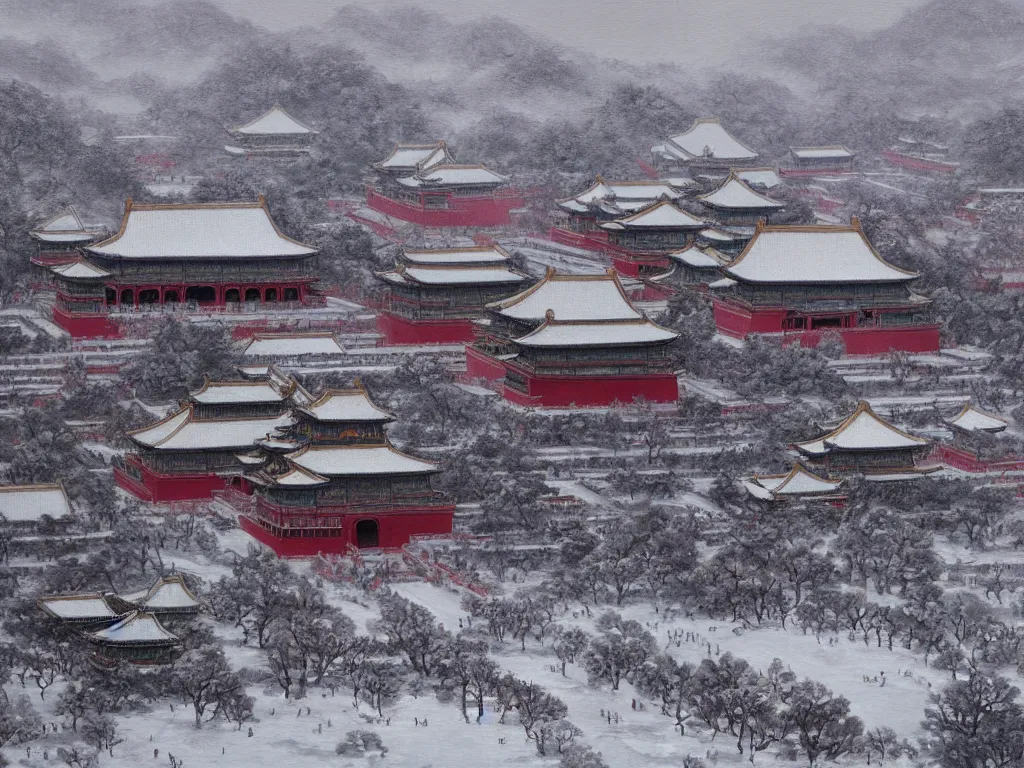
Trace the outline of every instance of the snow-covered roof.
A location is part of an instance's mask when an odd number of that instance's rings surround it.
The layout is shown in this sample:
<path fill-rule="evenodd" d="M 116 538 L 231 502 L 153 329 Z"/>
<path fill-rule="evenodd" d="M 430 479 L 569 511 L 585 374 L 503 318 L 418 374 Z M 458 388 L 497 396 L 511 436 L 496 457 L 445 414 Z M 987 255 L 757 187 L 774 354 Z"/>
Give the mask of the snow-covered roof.
<path fill-rule="evenodd" d="M 160 578 L 141 598 L 133 601 L 149 610 L 158 611 L 195 609 L 199 608 L 199 601 L 187 586 L 180 575 L 175 575 Z"/>
<path fill-rule="evenodd" d="M 112 609 L 102 595 L 67 595 L 65 596 L 52 596 L 41 598 L 38 602 L 39 607 L 46 613 L 61 620 L 80 621 L 100 621 L 114 619 L 120 615 Z"/>
<path fill-rule="evenodd" d="M 329 478 L 323 477 L 298 466 L 291 465 L 288 470 L 278 475 L 271 475 L 263 474 L 255 476 L 250 476 L 255 482 L 286 487 L 315 487 L 324 485 L 330 482 Z"/>
<path fill-rule="evenodd" d="M 782 180 L 774 169 L 770 168 L 751 168 L 749 169 L 738 169 L 733 172 L 738 178 L 749 184 L 754 184 L 763 186 L 767 188 L 772 188 L 782 185 Z"/>
<path fill-rule="evenodd" d="M 487 267 L 454 267 L 450 266 L 408 267 L 401 265 L 395 270 L 377 274 L 386 281 L 393 283 L 416 283 L 428 285 L 473 285 L 519 283 L 527 280 L 527 276 L 503 266 Z"/>
<path fill-rule="evenodd" d="M 200 420 L 195 418 L 191 407 L 182 410 L 149 427 L 127 433 L 135 442 L 148 447 L 161 450 L 225 450 L 249 448 L 276 429 L 292 423 L 289 415 L 261 418 L 215 419 Z"/>
<path fill-rule="evenodd" d="M 543 279 L 525 291 L 505 300 L 488 304 L 489 308 L 508 318 L 528 322 L 544 322 L 548 310 L 552 310 L 559 321 L 637 320 L 644 317 L 627 298 L 617 274 L 612 269 L 608 273 L 597 275 L 560 275 L 550 269 Z"/>
<path fill-rule="evenodd" d="M 392 474 L 425 474 L 438 472 L 438 468 L 435 464 L 406 455 L 389 445 L 375 446 L 358 445 L 344 446 L 330 446 L 319 445 L 306 447 L 296 452 L 287 455 L 288 460 L 300 467 L 321 476 L 327 477 L 350 476 L 372 476 Z"/>
<path fill-rule="evenodd" d="M 855 218 L 850 226 L 811 225 L 801 226 L 758 226 L 752 239 L 743 251 L 726 269 L 728 275 L 743 282 L 762 283 L 852 283 L 907 282 L 916 278 L 917 274 L 891 265 L 876 252 L 864 234 Z"/>
<path fill-rule="evenodd" d="M 763 195 L 753 190 L 742 180 L 732 173 L 723 184 L 715 190 L 707 194 L 696 196 L 703 204 L 718 209 L 766 210 L 783 208 L 784 204 Z"/>
<path fill-rule="evenodd" d="M 307 334 L 256 334 L 243 351 L 243 357 L 268 357 L 281 356 L 290 357 L 308 355 L 338 355 L 344 353 L 344 349 L 333 334 L 325 333 L 311 333 Z"/>
<path fill-rule="evenodd" d="M 731 232 L 718 228 L 709 228 L 699 232 L 698 236 L 709 241 L 722 242 L 734 242 L 743 238 Z"/>
<path fill-rule="evenodd" d="M 481 165 L 464 165 L 442 164 L 423 170 L 412 176 L 396 180 L 404 186 L 414 188 L 452 186 L 496 186 L 508 182 L 509 178 L 490 170 Z"/>
<path fill-rule="evenodd" d="M 71 262 L 54 266 L 51 269 L 52 272 L 62 277 L 73 279 L 100 279 L 109 276 L 109 272 L 93 265 L 83 260 L 76 260 Z"/>
<path fill-rule="evenodd" d="M 972 432 L 976 431 L 993 433 L 1005 430 L 1009 424 L 1006 420 L 983 411 L 969 403 L 964 405 L 960 412 L 946 423 L 962 430 Z"/>
<path fill-rule="evenodd" d="M 109 644 L 121 644 L 172 643 L 178 640 L 177 636 L 166 629 L 153 614 L 136 611 L 109 627 L 89 634 L 92 639 Z"/>
<path fill-rule="evenodd" d="M 655 324 L 645 318 L 640 320 L 604 322 L 560 322 L 555 319 L 549 320 L 538 328 L 515 340 L 516 344 L 525 347 L 539 348 L 564 347 L 593 347 L 664 343 L 677 338 L 679 334 Z"/>
<path fill-rule="evenodd" d="M 602 224 L 602 228 L 613 230 L 636 229 L 698 229 L 706 227 L 707 223 L 695 217 L 668 201 L 663 200 L 628 217 Z"/>
<path fill-rule="evenodd" d="M 801 159 L 852 159 L 856 154 L 844 146 L 822 146 L 820 147 L 791 147 L 790 150 L 794 157 Z"/>
<path fill-rule="evenodd" d="M 501 264 L 507 262 L 509 258 L 508 253 L 498 245 L 491 246 L 477 246 L 462 248 L 436 249 L 405 249 L 402 253 L 402 260 L 410 264 L 439 266 L 448 265 L 480 265 Z"/>
<path fill-rule="evenodd" d="M 45 515 L 55 520 L 69 517 L 72 513 L 71 505 L 62 484 L 50 484 L 7 486 L 0 487 L 0 515 L 10 523 L 26 523 L 39 522 Z"/>
<path fill-rule="evenodd" d="M 721 267 L 728 263 L 728 259 L 712 248 L 708 247 L 702 248 L 692 244 L 685 249 L 669 254 L 670 258 L 688 266 L 696 268 L 708 268 Z"/>
<path fill-rule="evenodd" d="M 866 401 L 861 401 L 855 411 L 835 429 L 827 434 L 814 440 L 793 444 L 802 453 L 815 456 L 825 455 L 833 450 L 888 450 L 916 448 L 928 445 L 930 441 L 912 435 L 894 426 L 877 416 Z"/>
<path fill-rule="evenodd" d="M 737 284 L 736 281 L 729 278 L 723 278 L 708 284 L 708 288 L 714 290 L 722 290 L 733 287 Z"/>
<path fill-rule="evenodd" d="M 120 230 L 112 237 L 87 248 L 90 252 L 109 257 L 124 258 L 171 258 L 186 259 L 284 257 L 315 254 L 314 249 L 290 238 L 280 232 L 271 217 L 262 195 L 256 203 L 224 203 L 137 205 L 128 199 Z"/>
<path fill-rule="evenodd" d="M 604 200 L 613 199 L 617 201 L 635 201 L 643 203 L 653 202 L 663 198 L 671 200 L 679 199 L 681 192 L 668 183 L 659 181 L 628 181 L 624 182 L 616 181 L 607 182 L 599 175 L 593 184 L 585 191 L 565 202 L 573 202 L 585 206 Z"/>
<path fill-rule="evenodd" d="M 758 154 L 728 133 L 718 118 L 702 118 L 696 120 L 686 132 L 674 136 L 669 139 L 669 148 L 676 148 L 682 151 L 684 159 L 689 159 L 706 157 L 721 160 L 754 160 Z"/>
<path fill-rule="evenodd" d="M 289 395 L 291 391 L 279 387 L 269 380 L 264 380 L 232 382 L 215 382 L 207 380 L 202 388 L 190 394 L 188 398 L 195 402 L 208 405 L 235 404 L 253 404 L 283 402 Z"/>
<path fill-rule="evenodd" d="M 97 238 L 103 232 L 102 228 L 88 226 L 84 224 L 74 206 L 70 206 L 28 233 L 34 238 L 43 242 L 60 243 L 88 242 Z"/>
<path fill-rule="evenodd" d="M 374 167 L 382 170 L 419 168 L 426 169 L 444 163 L 451 164 L 455 162 L 444 141 L 439 141 L 434 144 L 396 144 L 389 156 L 382 161 L 375 163 Z"/>
<path fill-rule="evenodd" d="M 234 132 L 249 135 L 299 135 L 316 134 L 317 132 L 290 115 L 279 105 L 275 105 L 262 115 L 247 123 L 235 129 Z"/>
<path fill-rule="evenodd" d="M 835 493 L 842 484 L 842 480 L 834 481 L 818 476 L 799 464 L 795 464 L 789 473 L 782 475 L 755 476 L 752 481 L 770 493 L 772 497 L 795 497 Z"/>
<path fill-rule="evenodd" d="M 318 421 L 333 422 L 394 422 L 394 415 L 380 408 L 373 403 L 363 388 L 346 390 L 336 389 L 327 390 L 311 404 L 299 410 Z"/>

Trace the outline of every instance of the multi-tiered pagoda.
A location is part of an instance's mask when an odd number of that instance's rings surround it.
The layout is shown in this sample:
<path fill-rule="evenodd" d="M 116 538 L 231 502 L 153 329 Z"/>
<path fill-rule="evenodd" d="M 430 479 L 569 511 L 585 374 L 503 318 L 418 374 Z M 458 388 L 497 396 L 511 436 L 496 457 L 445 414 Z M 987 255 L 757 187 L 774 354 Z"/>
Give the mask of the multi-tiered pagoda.
<path fill-rule="evenodd" d="M 441 471 L 435 464 L 405 454 L 390 445 L 385 428 L 395 417 L 375 405 L 361 388 L 349 390 L 329 390 L 313 402 L 293 409 L 291 424 L 279 430 L 273 441 L 264 441 L 253 455 L 257 464 L 246 473 L 246 482 L 255 490 L 253 503 L 240 520 L 243 529 L 282 556 L 309 556 L 322 553 L 342 553 L 351 548 L 401 547 L 413 536 L 451 534 L 454 506 L 431 486 L 431 477 Z"/>
<path fill-rule="evenodd" d="M 209 498 L 213 492 L 235 484 L 252 462 L 247 456 L 258 443 L 290 423 L 292 407 L 311 403 L 313 398 L 292 379 L 271 365 L 264 375 L 232 382 L 209 382 L 188 397 L 175 412 L 155 424 L 127 433 L 136 450 L 125 455 L 123 463 L 115 468 L 115 480 L 121 488 L 146 501 L 169 502 Z"/>
<path fill-rule="evenodd" d="M 831 479 L 855 475 L 863 475 L 875 480 L 898 480 L 914 478 L 939 467 L 923 465 L 923 461 L 930 451 L 932 442 L 899 429 L 877 415 L 866 401 L 861 401 L 854 412 L 838 426 L 811 440 L 796 443 L 792 446 L 806 461 L 820 473 Z"/>
<path fill-rule="evenodd" d="M 567 217 L 563 223 L 551 229 L 549 236 L 555 242 L 601 253 L 611 258 L 617 270 L 628 276 L 648 275 L 663 272 L 669 265 L 666 254 L 682 247 L 690 234 L 708 225 L 674 205 L 683 195 L 682 190 L 665 181 L 606 181 L 599 175 L 593 184 L 583 192 L 558 204 Z"/>
<path fill-rule="evenodd" d="M 460 343 L 472 341 L 475 336 L 473 320 L 483 316 L 487 304 L 518 292 L 529 278 L 521 272 L 509 267 L 509 254 L 497 246 L 478 246 L 465 248 L 426 250 L 404 249 L 395 268 L 376 275 L 388 287 L 385 305 L 378 319 L 378 326 L 388 345 Z"/>
<path fill-rule="evenodd" d="M 363 547 L 396 547 L 408 542 L 410 536 L 451 533 L 454 507 L 430 486 L 430 478 L 441 470 L 434 464 L 401 453 L 387 440 L 386 427 L 395 417 L 374 405 L 363 389 L 331 390 L 316 398 L 272 365 L 263 372 L 247 368 L 244 381 L 206 382 L 177 412 L 149 427 L 128 433 L 136 447 L 115 470 L 116 483 L 123 489 L 147 501 L 159 502 L 204 499 L 217 494 L 240 505 L 241 527 L 282 555 L 294 556 L 344 552 L 351 545 Z M 141 596 L 132 599 L 148 611 L 157 611 L 161 598 Z"/>
<path fill-rule="evenodd" d="M 856 218 L 850 226 L 757 226 L 755 235 L 740 255 L 722 270 L 725 279 L 716 284 L 715 317 L 719 332 L 740 339 L 752 334 L 778 334 L 785 340 L 816 347 L 823 333 L 834 332 L 841 336 L 848 354 L 882 354 L 894 349 L 911 352 L 931 352 L 939 349 L 939 328 L 925 316 L 930 300 L 911 292 L 910 285 L 919 275 L 891 265 L 878 254 L 867 239 Z"/>
<path fill-rule="evenodd" d="M 224 148 L 228 154 L 238 157 L 255 157 L 294 158 L 308 154 L 310 147 L 318 132 L 290 115 L 279 105 L 275 104 L 270 110 L 246 124 L 228 130 L 235 143 Z"/>
<path fill-rule="evenodd" d="M 510 178 L 478 164 L 468 165 L 457 163 L 443 140 L 433 145 L 397 144 L 390 155 L 372 166 L 378 180 L 367 188 L 367 202 L 370 208 L 391 217 L 426 227 L 493 227 L 510 225 L 512 211 L 525 205 L 522 195 L 510 185 Z"/>
<path fill-rule="evenodd" d="M 671 170 L 699 171 L 727 171 L 733 168 L 752 166 L 757 160 L 759 154 L 731 135 L 722 125 L 718 118 L 702 118 L 695 121 L 687 131 L 671 137 L 666 141 L 652 148 L 656 164 Z"/>
<path fill-rule="evenodd" d="M 606 406 L 617 402 L 625 404 L 640 398 L 653 402 L 674 402 L 678 397 L 677 383 L 668 353 L 678 334 L 649 321 L 628 299 L 614 270 L 598 275 L 558 275 L 551 269 L 544 279 L 523 293 L 488 306 L 490 316 L 482 322 L 482 337 L 467 347 L 467 372 L 469 376 L 504 380 L 504 396 L 517 404 L 558 407 L 571 406 Z"/>
<path fill-rule="evenodd" d="M 36 245 L 37 251 L 30 261 L 38 274 L 48 280 L 52 281 L 51 268 L 78 260 L 82 254 L 81 249 L 101 239 L 106 234 L 102 227 L 88 226 L 83 223 L 76 209 L 72 206 L 28 233 Z"/>
<path fill-rule="evenodd" d="M 770 221 L 772 216 L 784 210 L 784 204 L 754 190 L 735 174 L 731 174 L 717 189 L 696 198 L 704 207 L 708 217 L 713 219 L 717 224 L 738 227 L 747 227 L 756 225 L 758 221 Z"/>
<path fill-rule="evenodd" d="M 125 315 L 167 306 L 203 311 L 241 305 L 299 306 L 305 303 L 315 276 L 315 250 L 281 233 L 272 218 L 262 195 L 256 203 L 225 203 L 140 205 L 128 200 L 120 229 L 113 237 L 85 247 L 86 257 L 53 268 L 59 289 L 52 319 L 75 337 L 118 337 L 122 330 L 118 321 Z"/>

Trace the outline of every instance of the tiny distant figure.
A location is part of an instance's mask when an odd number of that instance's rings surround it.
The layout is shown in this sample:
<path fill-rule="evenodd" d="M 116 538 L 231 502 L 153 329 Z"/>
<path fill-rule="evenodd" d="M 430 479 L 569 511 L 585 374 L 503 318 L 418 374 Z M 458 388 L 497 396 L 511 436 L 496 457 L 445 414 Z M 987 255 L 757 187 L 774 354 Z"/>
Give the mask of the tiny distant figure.
<path fill-rule="evenodd" d="M 307 716 L 311 715 L 311 708 L 307 706 L 306 710 L 306 714 Z"/>
<path fill-rule="evenodd" d="M 612 717 L 611 712 L 609 711 L 607 715 L 607 721 L 610 726 L 612 719 Z"/>
<path fill-rule="evenodd" d="M 415 726 L 419 727 L 419 721 L 418 717 L 416 717 L 414 718 Z"/>
<path fill-rule="evenodd" d="M 302 711 L 300 707 L 297 711 L 297 717 L 299 717 L 302 715 Z"/>
<path fill-rule="evenodd" d="M 153 751 L 153 755 L 154 759 L 157 759 L 159 756 L 159 749 L 155 748 Z"/>
<path fill-rule="evenodd" d="M 633 712 L 634 711 L 636 711 L 637 707 L 637 703 L 635 698 L 633 698 L 631 704 Z"/>
<path fill-rule="evenodd" d="M 248 737 L 253 737 L 253 731 L 252 727 L 249 727 L 248 730 Z"/>
<path fill-rule="evenodd" d="M 387 718 L 386 721 L 386 726 L 390 726 L 390 718 Z"/>
<path fill-rule="evenodd" d="M 322 730 L 323 726 L 321 722 L 319 725 L 318 723 L 318 733 L 322 733 Z"/>
<path fill-rule="evenodd" d="M 270 711 L 271 716 L 274 716 L 276 711 L 276 708 L 272 708 L 271 713 Z"/>
<path fill-rule="evenodd" d="M 226 754 L 226 750 L 225 747 L 222 746 L 222 755 Z"/>
<path fill-rule="evenodd" d="M 462 629 L 463 629 L 463 622 L 462 618 L 459 618 L 458 623 L 459 628 Z"/>
<path fill-rule="evenodd" d="M 427 720 L 425 717 L 423 720 L 423 726 L 425 727 L 428 725 Z"/>

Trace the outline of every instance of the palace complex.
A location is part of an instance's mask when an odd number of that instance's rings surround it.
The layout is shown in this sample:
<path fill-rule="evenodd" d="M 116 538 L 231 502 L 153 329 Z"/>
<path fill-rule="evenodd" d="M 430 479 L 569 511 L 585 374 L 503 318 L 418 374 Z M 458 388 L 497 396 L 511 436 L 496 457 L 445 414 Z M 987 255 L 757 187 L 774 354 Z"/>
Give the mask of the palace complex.
<path fill-rule="evenodd" d="M 221 311 L 242 305 L 301 306 L 308 302 L 311 284 L 316 282 L 315 258 L 316 250 L 286 236 L 276 226 L 262 195 L 257 202 L 143 205 L 127 200 L 120 230 L 110 238 L 84 247 L 85 256 L 52 268 L 57 282 L 57 296 L 52 319 L 76 338 L 117 337 L 123 333 L 119 322 L 123 317 L 146 309 L 177 308 L 199 311 Z"/>
<path fill-rule="evenodd" d="M 228 382 L 208 382 L 173 414 L 152 426 L 128 433 L 136 448 L 115 471 L 116 482 L 125 490 L 145 500 L 157 502 L 207 498 L 220 493 L 239 509 L 242 528 L 284 557 L 346 552 L 349 547 L 399 547 L 413 535 L 450 534 L 454 507 L 430 486 L 430 478 L 440 471 L 436 464 L 409 456 L 395 449 L 387 438 L 386 427 L 395 417 L 374 405 L 363 389 L 331 390 L 316 398 L 271 365 L 265 372 L 247 369 L 248 379 Z"/>
<path fill-rule="evenodd" d="M 370 208 L 391 217 L 425 227 L 505 227 L 511 223 L 511 211 L 523 207 L 524 200 L 520 192 L 510 186 L 510 179 L 483 166 L 458 164 L 443 140 L 431 145 L 397 144 L 387 158 L 373 165 L 377 180 L 367 188 L 367 202 Z"/>
<path fill-rule="evenodd" d="M 668 352 L 679 334 L 650 322 L 628 299 L 615 270 L 599 275 L 560 275 L 550 269 L 545 278 L 524 292 L 487 306 L 489 316 L 480 322 L 481 337 L 467 347 L 467 376 L 503 381 L 504 397 L 517 404 L 554 407 L 579 406 L 605 406 L 641 398 L 654 402 L 674 402 L 678 397 L 677 381 Z"/>
<path fill-rule="evenodd" d="M 249 158 L 256 157 L 293 158 L 309 154 L 310 147 L 318 132 L 290 115 L 279 105 L 275 104 L 270 110 L 246 124 L 232 129 L 228 131 L 235 143 L 224 147 L 225 151 L 232 156 Z"/>
<path fill-rule="evenodd" d="M 483 316 L 487 304 L 519 292 L 529 279 L 527 275 L 510 267 L 508 253 L 498 246 L 477 246 L 463 248 L 423 250 L 419 249 L 403 249 L 395 268 L 376 275 L 386 287 L 384 306 L 378 317 L 378 326 L 388 345 L 464 343 L 474 340 L 475 333 L 473 321 Z"/>
<path fill-rule="evenodd" d="M 816 347 L 825 332 L 839 333 L 849 354 L 882 354 L 894 349 L 910 352 L 931 352 L 939 349 L 939 328 L 925 314 L 931 301 L 910 291 L 910 285 L 919 275 L 889 264 L 877 253 L 867 239 L 857 219 L 848 226 L 766 226 L 759 223 L 753 238 L 738 257 L 722 269 L 724 279 L 713 284 L 715 320 L 720 333 L 742 339 L 752 334 L 779 334 L 785 340 Z"/>
<path fill-rule="evenodd" d="M 177 625 L 186 623 L 199 614 L 200 602 L 180 575 L 160 577 L 150 588 L 129 594 L 98 593 L 46 596 L 36 603 L 43 613 L 92 647 L 92 662 L 101 668 L 123 663 L 142 665 L 171 663 L 182 651 L 181 639 L 171 630 Z"/>
<path fill-rule="evenodd" d="M 771 221 L 772 216 L 782 211 L 785 205 L 757 192 L 733 172 L 718 188 L 706 194 L 698 195 L 695 199 L 706 209 L 706 215 L 718 225 L 740 227 L 753 227 L 760 221 Z"/>
<path fill-rule="evenodd" d="M 792 446 L 807 463 L 822 476 L 832 480 L 858 474 L 873 480 L 900 480 L 913 479 L 939 468 L 922 464 L 931 449 L 931 441 L 913 435 L 894 426 L 877 415 L 866 401 L 861 401 L 854 412 L 835 428 L 811 440 L 796 443 Z"/>
<path fill-rule="evenodd" d="M 702 118 L 695 121 L 687 131 L 671 137 L 666 141 L 651 148 L 657 166 L 671 170 L 700 171 L 727 171 L 734 168 L 754 165 L 759 154 L 731 135 L 722 125 L 718 118 Z"/>

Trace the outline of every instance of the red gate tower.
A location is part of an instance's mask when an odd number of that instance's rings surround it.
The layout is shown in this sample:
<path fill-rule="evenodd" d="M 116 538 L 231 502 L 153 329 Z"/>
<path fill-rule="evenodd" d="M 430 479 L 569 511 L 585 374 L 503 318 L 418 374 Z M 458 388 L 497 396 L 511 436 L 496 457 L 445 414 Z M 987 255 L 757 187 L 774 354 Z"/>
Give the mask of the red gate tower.
<path fill-rule="evenodd" d="M 311 556 L 319 553 L 343 553 L 349 548 L 401 547 L 416 535 L 451 534 L 454 506 L 431 486 L 431 477 L 441 470 L 434 464 L 405 454 L 390 445 L 385 428 L 395 417 L 375 405 L 361 387 L 350 390 L 329 390 L 313 402 L 294 409 L 292 423 L 269 441 L 264 441 L 256 455 L 262 465 L 248 472 L 245 479 L 255 490 L 253 505 L 239 520 L 244 530 L 282 556 Z"/>
<path fill-rule="evenodd" d="M 247 456 L 259 442 L 291 422 L 290 410 L 293 406 L 310 403 L 313 398 L 292 379 L 270 365 L 265 375 L 240 381 L 206 382 L 201 389 L 190 394 L 177 411 L 153 425 L 126 433 L 135 447 L 115 469 L 115 480 L 122 489 L 143 500 L 160 503 L 210 498 L 214 491 L 224 490 L 250 466 L 253 461 Z"/>
<path fill-rule="evenodd" d="M 114 236 L 85 248 L 86 256 L 74 270 L 61 272 L 61 266 L 54 269 L 59 289 L 52 319 L 75 337 L 117 337 L 122 333 L 118 322 L 124 315 L 169 304 L 186 306 L 202 311 L 238 305 L 243 302 L 274 307 L 300 306 L 306 303 L 310 285 L 315 281 L 315 250 L 281 233 L 272 218 L 262 195 L 256 203 L 225 203 L 138 205 L 128 199 L 120 229 Z"/>
<path fill-rule="evenodd" d="M 490 317 L 481 322 L 482 336 L 467 348 L 467 372 L 468 376 L 504 380 L 504 396 L 517 404 L 553 407 L 625 405 L 640 397 L 652 402 L 675 402 L 679 392 L 668 351 L 679 334 L 650 322 L 627 298 L 615 270 L 599 275 L 559 275 L 550 269 L 545 278 L 523 293 L 488 306 Z"/>
<path fill-rule="evenodd" d="M 231 155 L 249 158 L 254 157 L 292 158 L 308 154 L 310 147 L 318 132 L 290 115 L 279 105 L 275 104 L 270 110 L 246 124 L 228 131 L 237 144 L 225 146 L 225 151 Z"/>
<path fill-rule="evenodd" d="M 511 224 L 511 211 L 522 207 L 526 203 L 520 192 L 510 186 L 510 179 L 481 165 L 465 165 L 456 163 L 445 143 L 441 141 L 433 145 L 397 144 L 389 157 L 373 165 L 378 180 L 367 188 L 367 202 L 370 208 L 391 217 L 425 227 L 497 227 Z"/>
<path fill-rule="evenodd" d="M 378 318 L 378 326 L 388 345 L 443 344 L 470 342 L 475 336 L 473 321 L 486 314 L 485 306 L 489 303 L 509 296 L 519 291 L 528 279 L 526 275 L 509 267 L 509 254 L 497 246 L 478 246 L 466 248 L 427 250 L 404 249 L 395 268 L 376 275 L 388 288 L 385 307 Z"/>
<path fill-rule="evenodd" d="M 816 347 L 825 332 L 839 333 L 850 355 L 884 354 L 894 349 L 909 352 L 933 352 L 939 349 L 939 326 L 927 319 L 926 313 L 930 300 L 912 292 L 909 287 L 919 274 L 890 265 L 875 251 L 855 218 L 850 226 L 757 226 L 753 239 L 736 259 L 721 269 L 726 279 L 715 284 L 714 313 L 719 332 L 740 339 L 752 334 L 778 334 L 785 341 Z"/>

